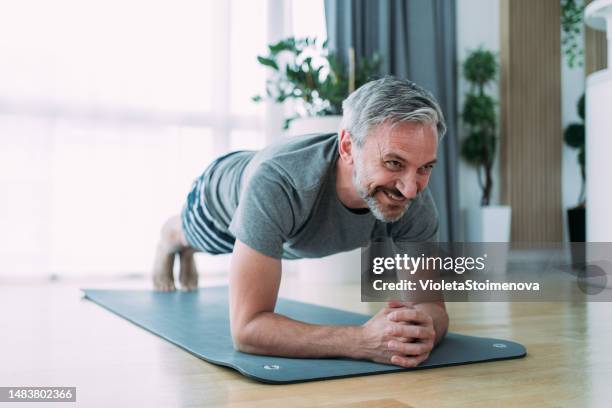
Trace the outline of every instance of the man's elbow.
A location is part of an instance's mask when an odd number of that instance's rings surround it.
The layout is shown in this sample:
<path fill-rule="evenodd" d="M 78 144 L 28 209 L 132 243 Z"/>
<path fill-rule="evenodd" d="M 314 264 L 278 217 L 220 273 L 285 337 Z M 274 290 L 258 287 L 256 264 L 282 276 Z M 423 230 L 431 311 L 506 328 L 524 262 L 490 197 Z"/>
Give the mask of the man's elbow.
<path fill-rule="evenodd" d="M 256 354 L 258 351 L 256 337 L 254 334 L 253 328 L 248 324 L 243 324 L 239 325 L 233 325 L 231 332 L 234 349 L 241 352 L 246 353 Z"/>
<path fill-rule="evenodd" d="M 233 345 L 234 349 L 241 352 L 248 352 L 247 350 L 249 347 L 249 337 L 246 332 L 246 330 L 242 327 L 234 328 L 232 327 L 231 333 Z"/>

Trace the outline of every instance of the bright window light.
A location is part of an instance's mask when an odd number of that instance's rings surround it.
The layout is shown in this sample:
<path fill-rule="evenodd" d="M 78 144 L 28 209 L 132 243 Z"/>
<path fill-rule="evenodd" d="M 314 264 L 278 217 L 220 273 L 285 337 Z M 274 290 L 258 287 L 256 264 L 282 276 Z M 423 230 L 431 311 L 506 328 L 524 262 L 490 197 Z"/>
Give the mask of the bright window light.
<path fill-rule="evenodd" d="M 272 32 L 299 35 L 324 36 L 323 1 L 231 0 L 56 0 L 52 1 L 22 0 L 3 5 L 0 15 L 0 171 L 0 277 L 39 277 L 51 274 L 84 276 L 149 273 L 160 228 L 165 219 L 180 211 L 193 179 L 217 156 L 229 150 L 264 148 L 266 120 L 271 120 L 265 104 L 255 104 L 250 98 L 265 91 L 266 69 L 256 62 L 256 56 L 265 53 Z M 226 267 L 226 261 L 217 262 L 221 257 L 206 258 L 207 270 Z"/>

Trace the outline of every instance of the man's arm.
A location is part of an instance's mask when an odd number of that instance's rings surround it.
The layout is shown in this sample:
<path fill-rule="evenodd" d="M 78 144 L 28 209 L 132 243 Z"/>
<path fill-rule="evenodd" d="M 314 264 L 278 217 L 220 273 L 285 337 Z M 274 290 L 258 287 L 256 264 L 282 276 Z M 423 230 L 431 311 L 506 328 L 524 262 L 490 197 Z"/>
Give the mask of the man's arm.
<path fill-rule="evenodd" d="M 330 357 L 334 356 L 353 357 L 358 328 L 350 326 L 325 326 L 308 324 L 294 320 L 274 312 L 281 276 L 281 261 L 259 253 L 237 239 L 233 252 L 230 269 L 230 314 L 232 335 L 236 348 L 246 353 L 298 357 Z"/>
<path fill-rule="evenodd" d="M 281 261 L 257 252 L 238 240 L 235 245 L 230 268 L 230 315 L 232 335 L 235 346 L 238 350 L 249 353 L 290 357 L 344 357 L 396 364 L 408 367 L 415 366 L 424 360 L 424 355 L 432 348 L 424 343 L 403 343 L 400 351 L 390 348 L 403 338 L 418 339 L 434 338 L 433 330 L 401 321 L 395 322 L 387 317 L 393 311 L 403 310 L 406 308 L 385 308 L 362 326 L 328 326 L 308 324 L 294 320 L 274 312 L 281 276 Z M 402 359 L 392 358 L 400 354 Z"/>

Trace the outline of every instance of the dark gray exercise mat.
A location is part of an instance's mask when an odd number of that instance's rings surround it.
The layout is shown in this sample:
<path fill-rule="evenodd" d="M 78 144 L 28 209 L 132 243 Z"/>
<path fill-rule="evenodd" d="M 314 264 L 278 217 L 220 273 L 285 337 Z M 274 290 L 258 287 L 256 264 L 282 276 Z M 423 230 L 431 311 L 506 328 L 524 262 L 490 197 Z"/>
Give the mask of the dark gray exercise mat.
<path fill-rule="evenodd" d="M 252 355 L 234 351 L 230 335 L 227 298 L 227 287 L 202 288 L 195 292 L 159 292 L 135 290 L 106 290 L 84 289 L 85 297 L 122 317 L 171 342 L 208 362 L 233 368 L 246 376 L 263 382 L 278 384 L 393 372 L 516 358 L 526 356 L 526 348 L 516 342 L 449 333 L 441 344 L 433 351 L 428 359 L 415 369 L 405 369 L 397 366 L 345 359 L 298 359 Z M 276 311 L 296 319 L 312 323 L 342 325 L 359 325 L 368 320 L 369 316 L 279 298 Z"/>

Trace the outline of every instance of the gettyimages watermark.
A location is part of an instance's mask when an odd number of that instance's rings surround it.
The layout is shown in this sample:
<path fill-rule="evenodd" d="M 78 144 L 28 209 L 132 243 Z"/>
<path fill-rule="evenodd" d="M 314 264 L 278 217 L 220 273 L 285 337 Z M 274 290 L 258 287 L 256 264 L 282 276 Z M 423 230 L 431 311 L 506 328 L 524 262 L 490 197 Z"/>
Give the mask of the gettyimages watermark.
<path fill-rule="evenodd" d="M 444 299 L 449 302 L 480 301 L 486 302 L 497 301 L 612 301 L 612 243 L 602 242 L 594 243 L 418 243 L 390 241 L 371 242 L 361 253 L 361 301 L 376 301 L 399 300 L 420 302 Z"/>

